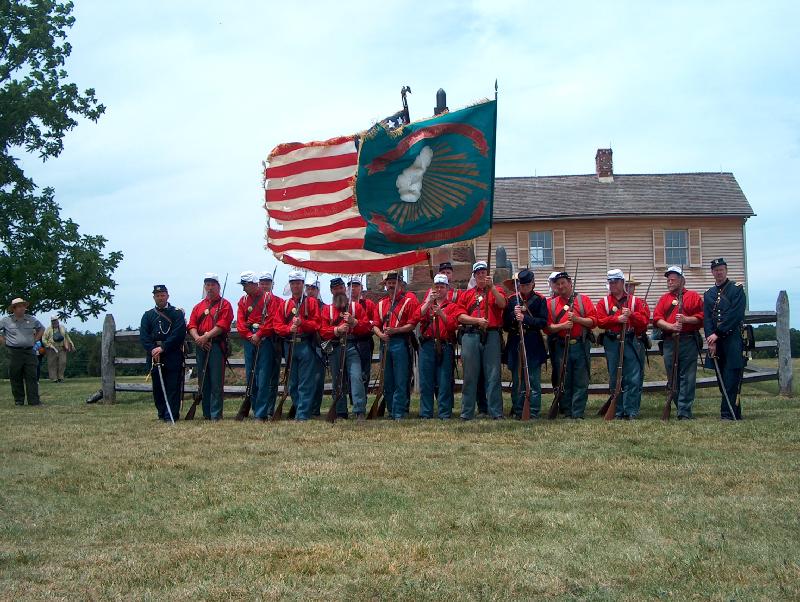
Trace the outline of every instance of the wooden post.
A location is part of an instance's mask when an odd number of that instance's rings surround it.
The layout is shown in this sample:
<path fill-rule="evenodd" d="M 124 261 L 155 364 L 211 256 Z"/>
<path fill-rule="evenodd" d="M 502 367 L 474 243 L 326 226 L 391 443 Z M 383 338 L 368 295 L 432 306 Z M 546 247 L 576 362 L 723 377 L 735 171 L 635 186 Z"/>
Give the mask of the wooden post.
<path fill-rule="evenodd" d="M 793 379 L 792 372 L 792 365 L 790 335 L 790 312 L 788 295 L 786 291 L 782 290 L 779 294 L 776 305 L 776 335 L 778 351 L 778 369 L 779 391 L 782 396 L 792 397 L 792 383 Z"/>
<path fill-rule="evenodd" d="M 115 337 L 116 331 L 114 318 L 112 314 L 107 314 L 104 320 L 101 344 L 101 383 L 103 394 L 103 403 L 111 404 L 115 402 Z"/>

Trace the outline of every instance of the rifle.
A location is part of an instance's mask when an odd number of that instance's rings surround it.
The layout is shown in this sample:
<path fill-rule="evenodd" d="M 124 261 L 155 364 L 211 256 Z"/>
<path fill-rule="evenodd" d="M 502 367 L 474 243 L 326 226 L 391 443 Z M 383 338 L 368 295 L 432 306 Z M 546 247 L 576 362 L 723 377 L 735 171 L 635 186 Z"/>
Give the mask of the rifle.
<path fill-rule="evenodd" d="M 280 383 L 283 387 L 283 392 L 275 407 L 271 421 L 280 421 L 282 418 L 282 413 L 283 405 L 289 393 L 291 368 L 293 360 L 295 346 L 298 340 L 297 332 L 293 333 L 286 361 L 286 365 Z M 299 304 L 301 309 L 306 298 L 304 285 Z M 289 415 L 289 419 L 293 419 L 294 415 L 292 409 L 296 410 L 296 404 L 293 402 Z M 293 307 L 292 313 L 298 316 L 299 312 L 297 307 Z"/>
<path fill-rule="evenodd" d="M 610 421 L 615 418 L 617 404 L 620 396 L 622 384 L 624 360 L 625 343 L 628 327 L 628 322 L 625 322 L 622 327 L 620 343 L 619 356 L 617 368 L 617 373 L 614 391 L 601 409 L 599 414 L 604 416 L 604 420 Z M 631 303 L 630 296 L 627 297 L 627 307 L 630 308 Z M 631 276 L 632 266 L 628 272 L 629 279 Z"/>
<path fill-rule="evenodd" d="M 202 376 L 198 382 L 198 391 L 193 394 L 193 402 L 186 414 L 184 420 L 193 420 L 195 416 L 197 406 L 202 402 L 203 396 L 203 390 L 210 357 L 213 346 L 213 340 L 205 358 Z M 226 275 L 218 306 L 214 314 L 212 329 L 215 327 L 222 307 L 228 278 L 228 273 Z"/>
<path fill-rule="evenodd" d="M 238 421 L 242 421 L 249 415 L 251 407 L 251 395 L 254 378 L 257 369 L 260 350 L 262 345 L 266 343 L 262 340 L 256 349 L 251 370 L 251 375 L 247 385 L 244 398 L 235 418 Z M 261 320 L 262 324 L 266 316 L 268 298 L 267 297 L 268 293 L 264 291 L 263 298 L 263 302 Z M 274 281 L 274 270 L 273 275 L 273 283 Z"/>
<path fill-rule="evenodd" d="M 381 357 L 377 381 L 378 387 L 375 398 L 370 408 L 367 419 L 373 419 L 377 417 L 383 417 L 385 414 L 386 402 L 383 397 L 384 377 L 386 357 L 388 353 L 388 343 L 382 341 L 381 348 Z M 390 318 L 396 306 L 396 295 L 398 282 L 393 290 L 392 299 L 389 310 L 383 320 L 383 328 L 385 329 L 390 322 Z"/>
<path fill-rule="evenodd" d="M 676 332 L 672 334 L 673 342 L 673 360 L 670 377 L 668 384 L 668 392 L 664 408 L 663 409 L 661 419 L 663 421 L 668 421 L 670 417 L 672 403 L 675 399 L 678 391 L 679 365 L 680 337 L 681 332 Z M 677 314 L 683 313 L 683 285 L 678 296 L 678 301 Z"/>
<path fill-rule="evenodd" d="M 529 369 L 527 358 L 527 351 L 525 346 L 524 335 L 523 321 L 518 321 L 520 342 L 519 343 L 519 360 L 521 363 L 519 371 L 525 382 L 525 396 L 522 410 L 521 421 L 527 421 L 530 419 L 530 401 L 531 393 Z M 522 298 L 520 292 L 517 278 L 514 278 L 514 283 L 518 305 L 522 305 Z"/>
<path fill-rule="evenodd" d="M 337 415 L 337 404 L 339 397 L 344 395 L 342 390 L 344 386 L 344 375 L 346 367 L 347 345 L 347 337 L 350 325 L 340 337 L 340 352 L 341 356 L 339 366 L 339 371 L 337 375 L 336 383 L 332 383 L 332 391 L 333 397 L 331 406 L 328 411 L 326 418 L 327 422 L 331 423 L 335 423 Z M 352 288 L 348 290 L 348 303 L 347 307 L 348 311 L 352 311 L 351 293 Z"/>
<path fill-rule="evenodd" d="M 554 392 L 554 397 L 548 412 L 548 419 L 552 420 L 558 417 L 560 400 L 564 393 L 565 387 L 565 382 L 566 370 L 568 361 L 569 345 L 571 334 L 571 328 L 564 339 L 564 348 L 563 355 L 559 370 L 559 377 L 558 384 Z M 576 294 L 576 285 L 579 265 L 578 264 L 579 260 L 576 260 L 576 267 L 575 276 L 573 282 L 573 290 L 568 300 L 567 306 L 572 310 Z M 558 340 L 555 344 L 558 345 Z"/>

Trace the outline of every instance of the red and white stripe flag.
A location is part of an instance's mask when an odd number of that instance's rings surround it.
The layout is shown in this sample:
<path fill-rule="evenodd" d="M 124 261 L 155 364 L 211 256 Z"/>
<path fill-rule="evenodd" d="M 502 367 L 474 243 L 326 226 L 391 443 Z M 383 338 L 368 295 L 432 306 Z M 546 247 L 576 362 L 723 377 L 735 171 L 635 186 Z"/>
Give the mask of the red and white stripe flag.
<path fill-rule="evenodd" d="M 385 271 L 415 264 L 426 259 L 426 253 L 417 251 L 391 255 L 386 255 L 364 250 L 366 225 L 356 205 L 353 189 L 358 165 L 358 154 L 354 136 L 345 136 L 320 142 L 280 144 L 270 153 L 266 173 L 266 208 L 268 217 L 267 246 L 277 258 L 285 263 L 318 272 L 349 274 Z"/>

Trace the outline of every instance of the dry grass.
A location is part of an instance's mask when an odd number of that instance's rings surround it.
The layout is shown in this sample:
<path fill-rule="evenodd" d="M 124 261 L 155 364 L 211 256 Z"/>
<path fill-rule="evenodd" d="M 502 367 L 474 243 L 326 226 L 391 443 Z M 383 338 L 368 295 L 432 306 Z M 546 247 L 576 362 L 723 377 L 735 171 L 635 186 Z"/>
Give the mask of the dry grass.
<path fill-rule="evenodd" d="M 643 421 L 606 424 L 599 420 L 522 423 L 416 421 L 336 424 L 183 423 L 174 428 L 156 422 L 148 398 L 128 393 L 117 406 L 87 406 L 81 401 L 97 384 L 87 379 L 57 387 L 43 382 L 44 409 L 12 407 L 7 380 L 0 383 L 0 454 L 0 597 L 7 599 L 225 599 L 258 598 L 317 599 L 528 599 L 546 597 L 570 599 L 797 599 L 800 595 L 800 522 L 797 511 L 799 441 L 797 401 L 775 399 L 768 384 L 748 389 L 744 402 L 747 420 L 739 424 L 719 422 L 717 397 L 704 391 L 693 422 L 659 422 L 661 397 L 648 398 Z M 226 401 L 226 416 L 234 415 L 239 400 Z"/>

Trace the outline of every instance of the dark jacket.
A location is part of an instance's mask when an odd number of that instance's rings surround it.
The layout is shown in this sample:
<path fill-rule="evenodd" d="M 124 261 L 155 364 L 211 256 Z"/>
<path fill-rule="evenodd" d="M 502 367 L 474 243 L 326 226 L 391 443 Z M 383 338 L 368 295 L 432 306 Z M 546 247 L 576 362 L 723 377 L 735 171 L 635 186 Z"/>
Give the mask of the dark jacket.
<path fill-rule="evenodd" d="M 547 325 L 547 308 L 546 299 L 533 291 L 527 301 L 523 301 L 523 327 L 526 351 L 529 365 L 543 364 L 547 358 L 547 352 L 544 345 L 542 331 Z M 519 344 L 519 326 L 514 314 L 514 308 L 519 304 L 518 295 L 514 294 L 509 297 L 503 316 L 504 329 L 509 333 L 507 344 L 507 350 L 516 349 Z M 527 304 L 527 311 L 524 310 Z"/>
<path fill-rule="evenodd" d="M 147 365 L 150 369 L 152 359 L 151 350 L 160 345 L 163 349 L 161 362 L 168 368 L 181 367 L 183 360 L 183 345 L 186 335 L 186 323 L 184 313 L 169 304 L 162 310 L 151 308 L 143 314 L 140 326 L 139 335 L 140 341 L 147 354 Z"/>

